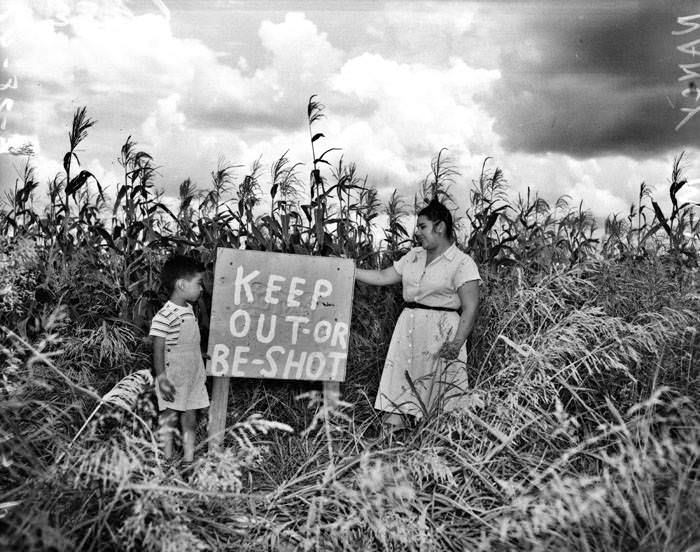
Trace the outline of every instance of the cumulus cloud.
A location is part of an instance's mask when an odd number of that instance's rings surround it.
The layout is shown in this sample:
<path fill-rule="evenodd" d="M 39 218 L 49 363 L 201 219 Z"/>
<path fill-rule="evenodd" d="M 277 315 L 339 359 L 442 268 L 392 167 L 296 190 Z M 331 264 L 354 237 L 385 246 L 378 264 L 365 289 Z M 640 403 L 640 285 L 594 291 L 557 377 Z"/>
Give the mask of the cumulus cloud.
<path fill-rule="evenodd" d="M 175 93 L 157 101 L 156 110 L 148 116 L 141 126 L 141 132 L 145 139 L 149 141 L 152 146 L 160 149 L 171 141 L 174 134 L 180 134 L 186 131 L 186 116 L 177 108 L 181 98 L 179 94 Z"/>
<path fill-rule="evenodd" d="M 268 20 L 263 21 L 259 29 L 259 35 L 262 46 L 272 54 L 272 69 L 276 72 L 278 77 L 285 79 L 289 82 L 290 78 L 301 83 L 317 82 L 324 75 L 333 73 L 341 63 L 343 55 L 341 51 L 332 46 L 328 39 L 327 34 L 319 31 L 315 24 L 302 13 L 287 13 L 283 22 L 276 24 Z"/>
<path fill-rule="evenodd" d="M 223 62 L 218 54 L 199 41 L 174 37 L 169 21 L 157 12 L 135 15 L 118 3 L 99 2 L 39 3 L 32 4 L 17 3 L 12 9 L 11 20 L 14 33 L 9 56 L 20 78 L 15 110 L 22 115 L 22 130 L 40 134 L 44 146 L 59 157 L 66 146 L 66 128 L 76 107 L 87 104 L 89 115 L 98 120 L 86 143 L 97 155 L 114 157 L 124 139 L 131 133 L 144 146 L 150 147 L 158 162 L 168 167 L 164 169 L 166 180 L 178 173 L 184 178 L 191 171 L 202 173 L 199 162 L 215 162 L 222 153 L 235 155 L 246 148 L 245 140 L 236 137 L 251 128 L 267 128 L 270 135 L 278 134 L 278 129 L 289 131 L 302 125 L 311 81 L 340 64 L 341 54 L 314 25 L 300 14 L 288 14 L 281 23 L 264 22 L 260 27 L 260 41 L 272 57 L 270 65 L 249 75 L 244 61 L 233 67 Z"/>
<path fill-rule="evenodd" d="M 158 101 L 175 93 L 181 94 L 182 108 L 192 125 L 213 126 L 240 118 L 249 124 L 259 117 L 262 124 L 289 126 L 289 98 L 308 97 L 306 87 L 339 63 L 341 53 L 332 47 L 325 36 L 301 14 L 288 14 L 282 23 L 264 22 L 260 28 L 261 43 L 272 55 L 271 65 L 249 76 L 244 76 L 245 65 L 232 67 L 222 62 L 218 54 L 198 41 L 174 36 L 169 22 L 159 13 L 134 15 L 118 5 L 78 2 L 70 11 L 67 25 L 61 26 L 51 19 L 46 19 L 28 5 L 18 5 L 13 15 L 17 38 L 12 45 L 11 54 L 14 66 L 22 78 L 26 102 L 34 104 L 40 89 L 51 92 L 53 101 L 66 100 L 77 95 L 94 110 L 109 112 L 109 119 L 120 118 L 129 123 L 150 116 Z M 46 110 L 39 110 L 32 123 L 37 127 L 48 122 Z M 25 109 L 29 116 L 37 110 Z"/>
<path fill-rule="evenodd" d="M 498 71 L 471 68 L 458 58 L 451 59 L 447 68 L 437 69 L 418 64 L 399 63 L 376 54 L 363 54 L 346 62 L 332 82 L 334 91 L 350 97 L 357 103 L 373 105 L 373 109 L 359 120 L 355 120 L 352 113 L 341 114 L 337 125 L 332 126 L 332 135 L 337 137 L 348 156 L 369 172 L 379 185 L 389 188 L 413 188 L 429 170 L 431 157 L 444 147 L 467 156 L 483 157 L 498 148 L 498 138 L 492 131 L 492 119 L 476 100 L 475 96 L 489 89 L 499 77 Z"/>
<path fill-rule="evenodd" d="M 670 203 L 668 189 L 673 161 L 675 156 L 671 154 L 643 159 L 636 159 L 623 155 L 612 155 L 595 158 L 583 159 L 560 153 L 551 153 L 536 155 L 521 153 L 510 153 L 493 161 L 503 169 L 513 195 L 526 196 L 529 187 L 532 194 L 536 193 L 553 205 L 559 197 L 568 196 L 572 205 L 583 201 L 583 208 L 591 210 L 600 222 L 612 213 L 626 214 L 633 203 L 638 204 L 639 188 L 643 181 L 652 192 L 654 198 L 666 209 Z M 696 152 L 695 157 L 686 160 L 684 167 L 686 176 L 696 174 L 700 168 Z M 698 193 L 688 186 L 684 193 L 684 197 L 692 198 Z"/>
<path fill-rule="evenodd" d="M 248 32 L 247 49 L 241 49 L 240 33 L 217 27 L 217 14 L 206 10 L 185 13 L 172 6 L 170 21 L 156 9 L 136 14 L 121 3 L 107 1 L 18 3 L 12 14 L 16 38 L 9 51 L 20 77 L 15 109 L 22 117 L 8 122 L 14 134 L 37 137 L 42 153 L 37 162 L 48 170 L 59 162 L 67 146 L 67 129 L 75 109 L 83 104 L 98 122 L 82 146 L 81 161 L 110 181 L 119 177 L 116 155 L 128 134 L 155 158 L 166 193 L 175 194 L 179 183 L 188 176 L 204 188 L 220 156 L 241 166 L 239 176 L 261 155 L 265 166 L 288 149 L 290 160 L 306 162 L 299 174 L 306 181 L 311 159 L 305 104 L 314 92 L 328 108 L 317 129 L 327 135 L 318 146 L 343 148 L 328 157 L 334 164 L 341 155 L 379 188 L 384 199 L 396 187 L 409 198 L 429 171 L 431 157 L 445 146 L 461 173 L 455 190 L 461 205 L 466 205 L 469 185 L 487 155 L 496 158 L 517 194 L 529 186 L 554 199 L 563 193 L 584 198 L 597 214 L 626 208 L 641 180 L 662 180 L 670 171 L 670 159 L 656 155 L 664 142 L 670 149 L 679 143 L 669 137 L 670 122 L 659 115 L 655 101 L 667 103 L 665 79 L 645 77 L 642 70 L 650 63 L 656 76 L 662 69 L 655 48 L 638 50 L 642 58 L 615 53 L 615 44 L 639 44 L 624 23 L 633 3 L 607 8 L 600 20 L 590 20 L 592 12 L 581 6 L 544 10 L 513 3 L 479 3 L 389 4 L 368 14 L 348 11 L 341 22 L 309 12 L 264 12 Z M 178 33 L 177 21 L 187 17 L 202 19 L 191 22 L 189 39 Z M 193 37 L 192 29 L 209 26 L 208 42 Z M 631 160 L 640 150 L 655 153 L 649 161 Z M 642 18 L 641 29 L 653 33 L 652 18 Z M 355 40 L 347 28 L 356 29 L 362 41 Z"/>
<path fill-rule="evenodd" d="M 458 55 L 471 65 L 479 61 L 479 57 L 490 50 L 489 46 L 472 39 L 480 24 L 477 19 L 480 8 L 479 3 L 451 2 L 387 2 L 369 16 L 353 23 L 366 34 L 362 44 L 357 50 L 370 51 L 400 62 L 420 63 L 428 65 L 444 66 L 452 55 Z M 359 52 L 352 52 L 354 56 Z"/>
<path fill-rule="evenodd" d="M 312 93 L 324 90 L 327 76 L 333 73 L 342 61 L 343 53 L 331 45 L 325 33 L 319 31 L 314 23 L 300 13 L 288 13 L 282 22 L 262 21 L 258 33 L 261 44 L 270 57 L 270 63 L 246 76 L 242 72 L 248 70 L 247 61 L 238 62 L 235 69 L 218 63 L 199 64 L 197 83 L 187 98 L 187 110 L 191 112 L 193 124 L 203 126 L 257 126 L 271 129 L 280 127 L 290 129 L 302 123 L 306 101 Z"/>

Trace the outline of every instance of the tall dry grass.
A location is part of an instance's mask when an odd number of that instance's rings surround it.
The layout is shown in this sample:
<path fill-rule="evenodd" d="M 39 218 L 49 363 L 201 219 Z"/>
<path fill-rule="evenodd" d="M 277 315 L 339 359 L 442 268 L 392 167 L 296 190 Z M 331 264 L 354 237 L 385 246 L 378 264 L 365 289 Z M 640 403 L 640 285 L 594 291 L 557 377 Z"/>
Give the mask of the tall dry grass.
<path fill-rule="evenodd" d="M 178 209 L 170 210 L 154 187 L 155 161 L 129 136 L 119 154 L 124 178 L 112 188 L 75 169 L 77 145 L 85 146 L 95 125 L 84 109 L 76 111 L 62 173 L 49 183 L 49 204 L 39 213 L 33 206 L 38 183 L 27 158 L 0 212 L 0 355 L 4 367 L 0 387 L 0 549 L 32 550 L 690 550 L 700 542 L 695 520 L 700 516 L 697 339 L 698 317 L 696 229 L 693 207 L 676 199 L 685 184 L 680 156 L 674 161 L 670 189 L 673 209 L 665 214 L 644 184 L 626 219 L 611 215 L 601 233 L 590 213 L 564 196 L 552 206 L 534 193 L 512 200 L 503 173 L 487 158 L 471 185 L 470 203 L 462 215 L 462 245 L 480 263 L 484 299 L 465 367 L 470 386 L 455 412 L 432 407 L 410 433 L 387 434 L 371 405 L 393 326 L 401 308 L 399 290 L 357 286 L 346 381 L 340 403 L 324 406 L 317 383 L 237 381 L 231 395 L 223 450 L 210 454 L 203 445 L 189 471 L 165 462 L 158 451 L 146 332 L 148 321 L 165 297 L 156 285 L 159 263 L 173 251 L 189 253 L 212 267 L 216 246 L 352 257 L 363 267 L 384 267 L 411 246 L 411 209 L 435 194 L 449 202 L 462 177 L 445 150 L 438 152 L 412 200 L 394 193 L 383 208 L 370 181 L 331 147 L 321 148 L 324 107 L 312 96 L 307 111 L 312 159 L 307 185 L 300 175 L 303 166 L 283 156 L 271 163 L 268 177 L 261 158 L 247 167 L 221 158 L 206 189 L 187 179 L 180 185 Z M 206 340 L 211 280 L 198 307 Z M 389 222 L 381 232 L 373 224 L 383 209 Z M 198 429 L 203 442 L 206 420 L 201 416 Z"/>

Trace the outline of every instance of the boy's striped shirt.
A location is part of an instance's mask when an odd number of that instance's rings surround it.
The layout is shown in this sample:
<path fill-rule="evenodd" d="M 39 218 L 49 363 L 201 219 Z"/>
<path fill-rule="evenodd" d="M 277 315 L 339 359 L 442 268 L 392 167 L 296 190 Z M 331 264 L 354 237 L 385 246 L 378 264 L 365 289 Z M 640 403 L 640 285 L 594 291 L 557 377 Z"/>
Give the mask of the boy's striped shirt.
<path fill-rule="evenodd" d="M 182 307 L 168 300 L 161 309 L 156 314 L 152 320 L 149 335 L 165 338 L 167 346 L 177 344 L 181 324 L 184 319 L 189 317 L 194 318 L 194 313 L 190 304 Z"/>

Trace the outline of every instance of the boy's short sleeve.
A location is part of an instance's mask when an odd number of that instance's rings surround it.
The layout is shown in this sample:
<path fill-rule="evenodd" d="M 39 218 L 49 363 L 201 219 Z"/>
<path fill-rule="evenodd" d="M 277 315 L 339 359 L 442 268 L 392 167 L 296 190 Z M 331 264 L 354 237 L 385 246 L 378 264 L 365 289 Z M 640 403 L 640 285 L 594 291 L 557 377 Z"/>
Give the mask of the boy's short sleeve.
<path fill-rule="evenodd" d="M 166 317 L 160 310 L 152 319 L 149 336 L 160 337 L 167 339 L 178 333 L 179 326 L 177 317 Z"/>
<path fill-rule="evenodd" d="M 458 265 L 453 278 L 454 289 L 459 289 L 464 283 L 476 280 L 481 281 L 477 265 L 470 256 L 466 255 L 465 256 Z"/>

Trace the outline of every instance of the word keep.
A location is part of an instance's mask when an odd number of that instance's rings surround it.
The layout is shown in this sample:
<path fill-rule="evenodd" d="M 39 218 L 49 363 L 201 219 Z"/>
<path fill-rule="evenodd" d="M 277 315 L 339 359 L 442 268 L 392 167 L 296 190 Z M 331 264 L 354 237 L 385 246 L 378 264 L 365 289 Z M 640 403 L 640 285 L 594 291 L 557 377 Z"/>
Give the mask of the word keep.
<path fill-rule="evenodd" d="M 239 266 L 237 270 L 234 285 L 234 303 L 240 306 L 243 293 L 247 302 L 251 303 L 255 300 L 251 284 L 261 272 L 256 269 L 245 276 L 243 266 Z M 301 302 L 297 299 L 305 293 L 304 287 L 307 279 L 295 276 L 290 279 L 288 290 L 282 295 L 286 301 L 287 307 L 301 307 Z M 287 278 L 280 275 L 270 274 L 267 283 L 263 300 L 269 304 L 278 304 L 280 300 L 278 293 L 283 290 L 283 284 Z M 315 311 L 321 298 L 328 297 L 332 294 L 333 287 L 330 281 L 323 279 L 317 279 L 314 284 L 311 296 L 310 309 Z"/>

